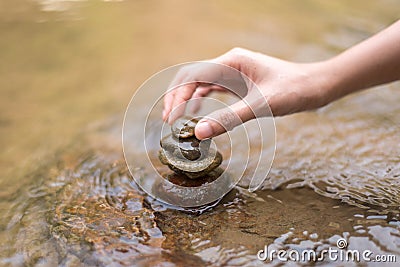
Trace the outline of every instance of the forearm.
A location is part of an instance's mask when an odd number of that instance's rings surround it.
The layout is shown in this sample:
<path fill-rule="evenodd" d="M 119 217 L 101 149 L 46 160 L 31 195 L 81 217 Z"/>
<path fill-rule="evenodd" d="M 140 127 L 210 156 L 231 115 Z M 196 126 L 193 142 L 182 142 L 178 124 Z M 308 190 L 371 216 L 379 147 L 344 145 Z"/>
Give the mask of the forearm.
<path fill-rule="evenodd" d="M 293 63 L 244 49 L 236 48 L 210 61 L 205 66 L 198 65 L 185 70 L 180 70 L 174 80 L 191 82 L 190 85 L 184 85 L 175 90 L 170 90 L 164 98 L 164 120 L 168 119 L 172 110 L 194 97 L 205 96 L 214 89 L 206 82 L 202 94 L 197 82 L 193 86 L 193 81 L 214 81 L 223 78 L 224 71 L 214 71 L 226 65 L 230 67 L 227 73 L 231 72 L 230 68 L 238 70 L 251 80 L 245 99 L 222 110 L 216 111 L 209 115 L 211 119 L 203 119 L 196 127 L 196 136 L 200 139 L 204 139 L 224 133 L 228 129 L 232 129 L 241 123 L 254 118 L 255 114 L 267 114 L 270 109 L 274 116 L 282 116 L 307 110 L 311 110 L 325 105 L 350 93 L 380 84 L 391 82 L 400 79 L 400 20 L 376 35 L 333 58 L 325 61 L 313 63 Z M 217 63 L 215 67 L 209 67 L 213 63 Z M 227 90 L 221 86 L 220 90 Z"/>
<path fill-rule="evenodd" d="M 326 73 L 329 77 L 327 80 L 328 88 L 327 103 L 353 92 L 373 86 L 390 82 L 400 79 L 400 19 L 388 28 L 363 42 L 349 49 L 337 56 L 325 62 L 324 65 Z"/>

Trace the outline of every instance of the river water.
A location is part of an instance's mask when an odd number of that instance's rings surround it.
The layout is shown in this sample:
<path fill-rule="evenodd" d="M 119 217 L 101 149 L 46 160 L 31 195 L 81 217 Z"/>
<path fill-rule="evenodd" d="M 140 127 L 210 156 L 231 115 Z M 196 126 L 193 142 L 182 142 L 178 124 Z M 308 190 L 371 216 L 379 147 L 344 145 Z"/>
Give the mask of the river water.
<path fill-rule="evenodd" d="M 123 159 L 121 140 L 123 113 L 135 89 L 152 74 L 173 64 L 217 56 L 235 46 L 241 46 L 286 59 L 307 62 L 327 58 L 364 39 L 396 20 L 400 10 L 397 1 L 248 1 L 244 2 L 118 1 L 5 0 L 0 2 L 0 102 L 0 189 L 0 266 L 125 266 L 247 266 L 280 265 L 281 261 L 259 261 L 256 254 L 268 244 L 271 249 L 322 250 L 335 247 L 339 238 L 345 238 L 349 249 L 370 250 L 375 255 L 393 255 L 400 262 L 400 102 L 399 83 L 393 83 L 347 97 L 319 110 L 276 119 L 277 143 L 275 159 L 268 177 L 261 190 L 250 194 L 240 186 L 246 186 L 246 179 L 215 206 L 201 211 L 180 210 L 155 201 L 141 191 L 132 181 Z M 344 266 L 343 262 L 326 259 L 319 265 Z M 348 265 L 379 265 L 375 262 L 348 263 Z M 294 265 L 310 265 L 306 262 L 290 262 Z"/>

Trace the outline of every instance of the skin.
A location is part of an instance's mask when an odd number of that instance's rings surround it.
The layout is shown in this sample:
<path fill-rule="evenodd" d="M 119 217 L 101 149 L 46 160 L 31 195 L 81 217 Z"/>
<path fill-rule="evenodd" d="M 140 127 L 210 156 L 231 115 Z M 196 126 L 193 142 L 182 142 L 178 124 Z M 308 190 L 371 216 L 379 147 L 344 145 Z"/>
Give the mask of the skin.
<path fill-rule="evenodd" d="M 243 98 L 229 107 L 212 113 L 200 120 L 195 129 L 195 134 L 198 139 L 204 139 L 216 136 L 234 128 L 238 125 L 260 115 L 264 116 L 269 112 L 263 112 L 269 108 L 274 116 L 281 116 L 318 108 L 351 93 L 378 85 L 400 80 L 400 20 L 379 33 L 332 58 L 324 61 L 311 63 L 297 63 L 286 61 L 259 53 L 240 48 L 235 48 L 216 58 L 206 61 L 228 66 L 241 72 L 256 84 L 260 91 L 256 90 L 250 86 L 246 93 L 239 89 L 235 92 Z M 183 114 L 186 101 L 206 96 L 214 90 L 228 91 L 226 88 L 211 84 L 202 82 L 215 80 L 227 74 L 217 67 L 202 66 L 180 70 L 171 85 L 177 90 L 169 90 L 164 98 L 163 120 L 170 123 Z"/>

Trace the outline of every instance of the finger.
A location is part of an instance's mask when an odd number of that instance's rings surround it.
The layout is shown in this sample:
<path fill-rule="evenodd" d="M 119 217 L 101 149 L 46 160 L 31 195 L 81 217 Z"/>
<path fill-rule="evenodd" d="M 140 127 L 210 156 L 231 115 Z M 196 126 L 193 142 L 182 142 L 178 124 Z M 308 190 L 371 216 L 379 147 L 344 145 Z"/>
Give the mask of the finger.
<path fill-rule="evenodd" d="M 194 113 L 198 112 L 201 107 L 202 100 L 201 98 L 206 96 L 213 91 L 230 92 L 232 92 L 221 86 L 212 84 L 206 84 L 198 87 L 192 96 L 191 103 L 191 112 Z"/>
<path fill-rule="evenodd" d="M 196 89 L 198 85 L 197 83 L 191 83 L 181 86 L 174 90 L 176 91 L 174 97 L 172 105 L 172 110 L 169 116 L 168 121 L 169 123 L 173 123 L 176 119 L 180 117 L 184 114 L 187 102 L 192 96 Z"/>
<path fill-rule="evenodd" d="M 211 74 L 215 75 L 215 72 L 208 70 L 204 64 L 200 63 L 195 63 L 181 68 L 175 76 L 173 80 L 170 85 L 170 88 L 178 87 L 173 91 L 174 93 L 168 96 L 164 103 L 163 117 L 171 123 L 184 114 L 186 106 L 185 102 L 189 100 L 193 94 L 201 80 L 210 80 L 205 77 Z"/>
<path fill-rule="evenodd" d="M 204 118 L 200 120 L 195 129 L 195 134 L 197 138 L 201 140 L 213 137 L 221 134 L 231 130 L 237 126 L 249 120 L 254 118 L 254 114 L 252 110 L 245 99 L 243 99 L 230 106 L 220 110 L 215 111 L 210 114 Z"/>
<path fill-rule="evenodd" d="M 217 58 L 208 62 L 198 62 L 181 68 L 176 75 L 170 85 L 170 89 L 179 86 L 182 88 L 175 89 L 173 93 L 168 95 L 164 100 L 163 118 L 166 120 L 168 118 L 169 123 L 181 115 L 185 108 L 185 105 L 179 106 L 192 97 L 196 86 L 186 86 L 181 84 L 193 83 L 197 84 L 205 83 L 218 84 L 222 86 L 225 90 L 232 87 L 234 90 L 240 88 L 240 86 L 224 86 L 227 82 L 231 85 L 232 81 L 236 83 L 241 81 L 242 77 L 239 71 L 223 64 L 221 58 Z M 170 115 L 171 111 L 176 109 L 175 114 L 171 117 Z"/>
<path fill-rule="evenodd" d="M 164 121 L 168 121 L 168 118 L 174 106 L 173 105 L 174 99 L 179 85 L 183 83 L 182 81 L 184 80 L 187 75 L 186 70 L 184 69 L 180 69 L 177 73 L 174 78 L 169 85 L 168 90 L 164 97 L 164 105 L 162 115 Z"/>
<path fill-rule="evenodd" d="M 207 85 L 208 86 L 202 86 L 198 87 L 192 96 L 191 103 L 191 112 L 194 113 L 198 112 L 201 106 L 201 98 L 207 96 L 210 92 L 212 89 L 212 87 Z"/>
<path fill-rule="evenodd" d="M 169 115 L 172 109 L 172 105 L 175 93 L 176 90 L 168 90 L 164 96 L 163 103 L 163 108 L 162 119 L 165 121 L 167 121 Z"/>

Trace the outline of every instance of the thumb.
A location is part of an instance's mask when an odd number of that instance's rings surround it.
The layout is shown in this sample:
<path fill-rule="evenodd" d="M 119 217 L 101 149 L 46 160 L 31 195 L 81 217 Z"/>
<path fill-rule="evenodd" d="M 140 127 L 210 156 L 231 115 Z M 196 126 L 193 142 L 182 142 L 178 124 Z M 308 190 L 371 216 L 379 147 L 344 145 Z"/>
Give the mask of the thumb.
<path fill-rule="evenodd" d="M 254 118 L 254 114 L 251 108 L 246 101 L 242 100 L 230 106 L 213 112 L 199 121 L 195 129 L 195 134 L 197 138 L 201 140 L 213 137 L 221 134 L 231 130 L 237 126 L 249 120 Z"/>

